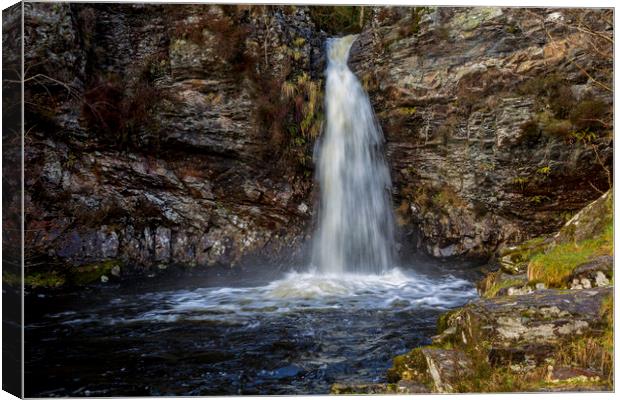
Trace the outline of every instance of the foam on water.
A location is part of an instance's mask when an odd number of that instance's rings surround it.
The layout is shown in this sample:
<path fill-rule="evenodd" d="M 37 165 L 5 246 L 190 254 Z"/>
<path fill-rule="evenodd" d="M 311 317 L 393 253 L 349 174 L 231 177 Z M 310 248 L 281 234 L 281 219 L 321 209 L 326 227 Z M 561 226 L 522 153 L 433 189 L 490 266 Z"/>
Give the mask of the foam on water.
<path fill-rule="evenodd" d="M 353 312 L 360 310 L 406 310 L 426 308 L 445 309 L 458 306 L 476 295 L 473 285 L 468 281 L 449 275 L 431 278 L 411 271 L 404 272 L 397 267 L 382 274 L 357 274 L 353 273 L 327 274 L 315 271 L 307 272 L 290 272 L 282 278 L 262 286 L 250 287 L 206 287 L 187 290 L 148 293 L 135 298 L 138 303 L 157 305 L 154 308 L 132 315 L 109 319 L 107 323 L 125 323 L 138 321 L 171 322 L 181 319 L 227 322 L 234 323 L 251 321 L 252 317 L 281 313 L 289 313 L 336 309 L 344 309 Z M 122 301 L 120 305 L 131 311 L 130 305 Z"/>

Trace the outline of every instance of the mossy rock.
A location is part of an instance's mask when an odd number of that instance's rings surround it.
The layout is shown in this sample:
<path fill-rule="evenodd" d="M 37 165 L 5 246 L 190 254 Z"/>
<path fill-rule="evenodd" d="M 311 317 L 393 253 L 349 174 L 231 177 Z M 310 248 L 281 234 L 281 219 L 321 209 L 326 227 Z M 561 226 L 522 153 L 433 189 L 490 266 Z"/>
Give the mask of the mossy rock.
<path fill-rule="evenodd" d="M 73 269 L 71 275 L 71 282 L 77 285 L 87 285 L 99 281 L 103 275 L 109 276 L 114 268 L 121 268 L 121 263 L 117 260 L 106 260 L 106 261 L 84 265 Z"/>
<path fill-rule="evenodd" d="M 437 323 L 437 332 L 440 333 L 444 332 L 447 329 L 452 326 L 451 321 L 458 316 L 461 310 L 460 309 L 456 309 L 441 314 L 438 318 Z"/>
<path fill-rule="evenodd" d="M 66 277 L 54 271 L 50 272 L 37 272 L 29 273 L 25 274 L 24 280 L 24 284 L 26 287 L 37 288 L 57 288 L 64 285 L 66 281 Z"/>
<path fill-rule="evenodd" d="M 577 242 L 593 238 L 594 237 L 603 234 L 606 228 L 613 219 L 613 194 L 611 189 L 596 200 L 585 207 L 566 223 L 554 237 L 554 245 L 572 242 Z"/>
<path fill-rule="evenodd" d="M 508 274 L 518 275 L 526 272 L 529 261 L 532 255 L 544 250 L 548 246 L 549 240 L 547 237 L 542 236 L 527 241 L 517 246 L 510 247 L 506 248 L 500 252 L 499 264 L 502 271 Z"/>
<path fill-rule="evenodd" d="M 408 353 L 394 357 L 393 366 L 388 370 L 387 375 L 388 382 L 395 383 L 401 380 L 408 380 L 418 382 L 428 386 L 432 385 L 432 378 L 429 373 L 426 358 L 423 353 L 424 347 L 414 349 Z"/>
<path fill-rule="evenodd" d="M 481 296 L 487 298 L 492 298 L 506 293 L 509 288 L 522 288 L 528 284 L 527 276 L 523 273 L 520 275 L 505 274 L 503 270 L 488 273 L 482 280 L 478 282 L 477 287 Z"/>
<path fill-rule="evenodd" d="M 452 392 L 456 382 L 469 376 L 472 364 L 471 360 L 467 354 L 461 350 L 455 349 L 446 349 L 436 346 L 426 346 L 417 348 L 406 354 L 399 356 L 394 359 L 394 366 L 388 372 L 388 381 L 392 383 L 405 382 L 409 382 L 409 385 L 416 385 L 427 389 L 434 392 Z M 420 392 L 419 387 L 415 390 Z"/>

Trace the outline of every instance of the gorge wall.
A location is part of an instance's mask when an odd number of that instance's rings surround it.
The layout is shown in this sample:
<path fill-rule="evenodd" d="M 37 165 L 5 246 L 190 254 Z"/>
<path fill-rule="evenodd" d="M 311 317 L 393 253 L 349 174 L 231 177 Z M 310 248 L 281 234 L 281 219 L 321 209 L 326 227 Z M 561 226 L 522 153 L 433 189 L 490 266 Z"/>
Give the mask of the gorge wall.
<path fill-rule="evenodd" d="M 363 31 L 352 56 L 351 62 L 368 87 L 388 141 L 388 157 L 391 161 L 397 213 L 405 234 L 434 256 L 487 255 L 503 244 L 516 242 L 557 229 L 576 211 L 608 189 L 611 184 L 612 154 L 612 43 L 598 34 L 609 34 L 613 26 L 610 11 L 590 10 L 470 8 L 376 9 L 372 27 Z"/>
<path fill-rule="evenodd" d="M 312 230 L 315 201 L 313 148 L 321 133 L 324 56 L 323 42 L 330 34 L 320 30 L 309 7 L 267 6 L 63 4 L 26 3 L 25 79 L 26 113 L 26 264 L 30 269 L 78 267 L 113 259 L 138 269 L 174 263 L 190 266 L 301 262 Z M 403 257 L 419 248 L 435 256 L 488 257 L 503 245 L 555 230 L 570 216 L 610 187 L 612 151 L 611 46 L 598 33 L 611 31 L 611 11 L 590 10 L 582 15 L 558 9 L 440 8 L 367 7 L 365 22 L 351 53 L 350 65 L 366 86 L 386 136 Z"/>
<path fill-rule="evenodd" d="M 29 255 L 36 261 L 43 254 L 61 263 L 80 265 L 113 258 L 143 268 L 173 262 L 188 265 L 238 264 L 244 254 L 260 252 L 264 257 L 290 255 L 298 249 L 310 217 L 312 174 L 310 131 L 319 131 L 318 112 L 322 41 L 302 9 L 254 7 L 44 4 L 27 4 L 26 65 L 31 80 L 27 83 L 27 214 Z M 280 89 L 286 83 L 289 93 Z"/>

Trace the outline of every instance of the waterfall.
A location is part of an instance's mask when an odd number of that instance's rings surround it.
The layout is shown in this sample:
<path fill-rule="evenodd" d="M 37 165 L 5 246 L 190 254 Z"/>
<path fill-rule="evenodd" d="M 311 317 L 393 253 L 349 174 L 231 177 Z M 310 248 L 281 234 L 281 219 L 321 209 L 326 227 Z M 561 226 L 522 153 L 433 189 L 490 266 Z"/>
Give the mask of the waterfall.
<path fill-rule="evenodd" d="M 328 39 L 325 98 L 326 126 L 318 151 L 317 176 L 320 189 L 320 203 L 317 229 L 313 242 L 312 264 L 324 273 L 358 272 L 363 273 L 383 273 L 393 266 L 393 220 L 390 195 L 391 183 L 389 172 L 383 153 L 384 137 L 376 119 L 368 97 L 362 86 L 347 64 L 350 48 L 357 36 L 352 35 L 341 38 Z"/>

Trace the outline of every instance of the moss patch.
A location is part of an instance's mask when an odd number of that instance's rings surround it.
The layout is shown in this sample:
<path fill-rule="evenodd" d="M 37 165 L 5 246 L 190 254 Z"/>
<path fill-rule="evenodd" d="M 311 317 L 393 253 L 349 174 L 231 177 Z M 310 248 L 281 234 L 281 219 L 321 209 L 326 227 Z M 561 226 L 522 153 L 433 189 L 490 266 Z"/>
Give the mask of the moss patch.
<path fill-rule="evenodd" d="M 421 351 L 425 348 L 423 347 L 413 349 L 413 350 L 408 353 L 395 357 L 393 361 L 393 367 L 388 370 L 387 375 L 388 382 L 393 383 L 397 382 L 402 379 L 407 380 L 412 380 L 421 383 L 430 387 L 432 384 L 432 379 L 428 372 L 428 368 L 426 358 Z"/>
<path fill-rule="evenodd" d="M 81 266 L 74 269 L 71 275 L 71 281 L 77 285 L 86 285 L 98 281 L 102 275 L 108 275 L 114 267 L 120 267 L 121 265 L 119 261 L 115 260 L 109 260 L 98 263 L 94 263 Z"/>
<path fill-rule="evenodd" d="M 65 284 L 66 278 L 54 271 L 52 272 L 41 272 L 27 273 L 24 278 L 24 282 L 25 286 L 33 288 L 56 288 L 61 286 Z"/>

